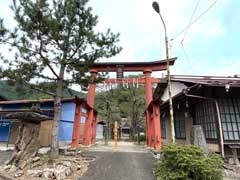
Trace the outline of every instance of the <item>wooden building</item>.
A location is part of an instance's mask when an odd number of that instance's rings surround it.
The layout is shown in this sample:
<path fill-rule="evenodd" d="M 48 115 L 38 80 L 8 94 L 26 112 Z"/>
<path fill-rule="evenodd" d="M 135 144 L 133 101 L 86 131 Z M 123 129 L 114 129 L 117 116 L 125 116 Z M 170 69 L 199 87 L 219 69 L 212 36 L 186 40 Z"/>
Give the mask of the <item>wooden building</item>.
<path fill-rule="evenodd" d="M 33 112 L 48 116 L 49 120 L 42 121 L 40 131 L 39 133 L 40 143 L 43 146 L 49 146 L 51 142 L 51 137 L 52 121 L 54 113 L 54 103 L 52 99 L 44 99 L 40 100 L 27 100 L 5 101 L 0 101 L 0 124 L 3 126 L 0 126 L 0 141 L 4 142 L 13 143 L 15 142 L 17 135 L 19 124 L 20 123 L 19 119 L 11 119 L 7 118 L 7 114 L 19 112 Z M 84 99 L 74 98 L 67 99 L 62 99 L 62 109 L 60 122 L 59 133 L 59 139 L 60 145 L 70 144 L 74 142 L 76 146 L 84 141 L 85 129 L 85 125 L 88 118 L 88 114 L 92 109 L 94 112 L 94 116 L 91 122 L 91 130 L 90 128 L 91 142 L 93 143 L 95 142 L 96 132 L 96 120 L 97 112 L 91 107 L 90 107 Z"/>
<path fill-rule="evenodd" d="M 174 114 L 174 119 L 176 142 L 184 144 L 190 144 L 190 132 L 193 125 L 201 125 L 208 145 L 209 149 L 216 152 L 221 152 L 223 157 L 233 150 L 234 153 L 237 153 L 237 148 L 239 151 L 240 145 L 240 78 L 238 77 L 188 76 L 171 76 L 172 90 L 172 94 Z M 169 101 L 166 80 L 162 79 L 155 90 L 153 97 L 153 102 L 160 102 L 160 115 L 161 137 L 163 143 L 169 143 L 171 140 L 171 136 L 169 112 Z"/>

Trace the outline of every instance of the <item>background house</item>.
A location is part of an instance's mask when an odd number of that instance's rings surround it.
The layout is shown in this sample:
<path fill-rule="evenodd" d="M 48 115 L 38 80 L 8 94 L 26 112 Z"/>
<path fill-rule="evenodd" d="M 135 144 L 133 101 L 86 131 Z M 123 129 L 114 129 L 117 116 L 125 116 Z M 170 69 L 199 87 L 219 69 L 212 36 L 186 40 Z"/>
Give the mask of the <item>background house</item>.
<path fill-rule="evenodd" d="M 103 140 L 105 135 L 105 131 L 106 123 L 105 121 L 100 121 L 97 123 L 96 138 L 98 140 Z"/>
<path fill-rule="evenodd" d="M 119 129 L 120 133 L 119 131 L 120 137 L 118 137 L 122 140 L 129 140 L 130 138 L 131 132 L 131 128 L 129 124 L 129 119 L 124 117 L 122 117 L 120 122 Z"/>
<path fill-rule="evenodd" d="M 54 112 L 53 111 L 54 105 L 52 99 L 45 99 L 41 100 L 27 100 L 5 101 L 0 101 L 0 141 L 5 142 L 14 143 L 16 139 L 19 125 L 20 121 L 12 119 L 6 118 L 7 114 L 15 112 L 36 112 L 48 116 L 50 120 L 43 121 L 41 122 L 40 135 L 40 142 L 42 146 L 48 146 L 51 142 L 51 137 L 52 121 Z M 76 120 L 77 109 L 80 105 L 82 110 L 80 119 L 78 119 L 80 122 L 80 143 L 83 139 L 84 129 L 88 111 L 91 108 L 84 99 L 74 98 L 70 98 L 68 99 L 62 99 L 62 108 L 60 124 L 59 131 L 59 138 L 60 144 L 67 144 L 72 142 L 73 136 L 74 120 Z"/>
<path fill-rule="evenodd" d="M 193 125 L 201 125 L 210 150 L 223 153 L 221 155 L 227 154 L 232 149 L 236 149 L 240 148 L 240 79 L 237 77 L 226 77 L 192 76 L 171 76 L 172 88 L 172 93 L 174 113 L 174 119 L 176 140 L 178 143 L 189 144 L 190 142 L 190 131 Z M 167 84 L 163 82 L 164 83 L 159 83 L 154 93 L 154 101 L 161 101 L 160 111 L 161 115 L 160 121 L 161 123 L 161 134 L 163 143 L 169 143 L 171 138 L 168 95 L 167 88 Z"/>

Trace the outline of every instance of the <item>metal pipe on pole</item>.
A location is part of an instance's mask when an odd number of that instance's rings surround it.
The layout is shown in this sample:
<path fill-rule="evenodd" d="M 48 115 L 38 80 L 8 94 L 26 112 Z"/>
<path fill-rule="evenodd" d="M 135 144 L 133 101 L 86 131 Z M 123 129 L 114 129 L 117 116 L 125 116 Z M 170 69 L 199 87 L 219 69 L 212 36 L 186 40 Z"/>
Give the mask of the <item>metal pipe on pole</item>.
<path fill-rule="evenodd" d="M 154 1 L 152 5 L 154 10 L 158 13 L 163 24 L 165 37 L 165 50 L 166 54 L 167 68 L 166 66 L 167 72 L 168 89 L 169 101 L 169 109 L 170 113 L 171 131 L 171 139 L 172 143 L 175 143 L 175 135 L 174 118 L 173 110 L 172 95 L 171 84 L 170 69 L 169 54 L 169 50 L 168 39 L 166 26 L 164 21 L 160 12 L 159 4 L 158 3 Z"/>

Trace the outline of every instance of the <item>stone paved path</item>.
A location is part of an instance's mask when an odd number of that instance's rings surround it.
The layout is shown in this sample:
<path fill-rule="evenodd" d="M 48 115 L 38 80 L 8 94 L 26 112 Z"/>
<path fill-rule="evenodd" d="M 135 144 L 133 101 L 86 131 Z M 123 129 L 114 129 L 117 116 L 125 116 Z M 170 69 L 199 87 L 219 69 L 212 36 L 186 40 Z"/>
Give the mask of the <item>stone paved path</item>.
<path fill-rule="evenodd" d="M 113 152 L 113 143 L 109 143 L 108 147 L 102 144 L 98 144 L 97 146 L 91 148 L 83 153 L 87 156 L 95 156 L 96 160 L 91 163 L 89 169 L 80 180 L 154 180 L 153 170 L 153 166 L 155 161 L 151 153 L 142 146 L 135 145 L 132 143 L 120 142 L 119 147 L 117 152 Z"/>

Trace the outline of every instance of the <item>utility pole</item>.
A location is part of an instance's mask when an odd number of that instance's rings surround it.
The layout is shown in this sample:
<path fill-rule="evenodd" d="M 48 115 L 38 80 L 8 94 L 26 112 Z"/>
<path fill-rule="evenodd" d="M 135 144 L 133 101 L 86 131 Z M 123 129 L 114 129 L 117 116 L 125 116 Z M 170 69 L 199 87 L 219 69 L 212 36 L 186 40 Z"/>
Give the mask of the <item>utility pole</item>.
<path fill-rule="evenodd" d="M 171 84 L 170 69 L 169 56 L 169 52 L 168 39 L 166 26 L 164 21 L 160 12 L 159 4 L 158 3 L 154 1 L 152 5 L 154 10 L 158 13 L 163 24 L 165 36 L 165 44 L 166 54 L 167 68 L 166 66 L 167 72 L 167 83 L 169 99 L 169 106 L 170 114 L 171 130 L 171 135 L 172 143 L 175 143 L 175 134 L 174 119 L 173 108 L 172 99 Z"/>

